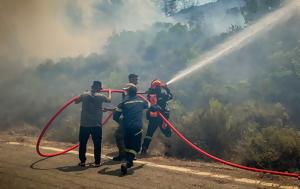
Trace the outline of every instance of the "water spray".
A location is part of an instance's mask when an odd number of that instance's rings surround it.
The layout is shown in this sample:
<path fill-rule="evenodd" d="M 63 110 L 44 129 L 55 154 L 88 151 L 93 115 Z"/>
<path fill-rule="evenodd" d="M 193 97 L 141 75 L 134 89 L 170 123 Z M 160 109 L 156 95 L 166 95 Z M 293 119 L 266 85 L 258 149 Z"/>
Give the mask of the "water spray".
<path fill-rule="evenodd" d="M 299 8 L 299 4 L 300 4 L 298 0 L 292 0 L 294 1 L 289 1 L 286 5 L 279 9 L 269 14 L 244 30 L 235 35 L 231 37 L 227 40 L 201 56 L 197 59 L 195 64 L 177 73 L 172 79 L 167 82 L 167 86 L 193 73 L 194 72 L 203 68 L 206 66 L 215 62 L 226 55 L 227 55 L 244 46 L 253 40 L 255 36 L 265 33 L 269 31 L 276 25 L 283 22 L 287 21 L 294 13 L 297 8 Z"/>

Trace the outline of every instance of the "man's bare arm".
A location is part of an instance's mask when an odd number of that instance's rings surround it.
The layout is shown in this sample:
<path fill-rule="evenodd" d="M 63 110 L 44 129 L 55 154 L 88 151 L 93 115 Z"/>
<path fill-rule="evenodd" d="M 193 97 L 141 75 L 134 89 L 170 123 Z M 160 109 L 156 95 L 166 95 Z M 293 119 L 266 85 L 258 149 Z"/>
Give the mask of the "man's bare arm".
<path fill-rule="evenodd" d="M 112 93 L 110 87 L 108 90 L 108 94 L 107 101 L 110 102 L 112 101 Z"/>

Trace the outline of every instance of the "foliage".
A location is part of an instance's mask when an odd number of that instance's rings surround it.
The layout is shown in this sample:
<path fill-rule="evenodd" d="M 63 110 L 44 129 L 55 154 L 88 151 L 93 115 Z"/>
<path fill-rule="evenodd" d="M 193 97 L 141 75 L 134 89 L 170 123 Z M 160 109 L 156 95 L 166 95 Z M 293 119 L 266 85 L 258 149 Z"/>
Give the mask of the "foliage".
<path fill-rule="evenodd" d="M 300 143 L 300 134 L 291 128 L 280 128 L 275 126 L 271 126 L 261 130 L 260 132 L 252 133 L 251 135 L 247 136 L 237 145 L 236 150 L 236 156 L 240 163 L 251 166 L 262 168 L 276 169 L 282 171 L 289 170 L 293 171 L 300 166 L 300 151 L 299 147 Z"/>
<path fill-rule="evenodd" d="M 256 36 L 254 40 L 246 46 L 229 55 L 191 76 L 170 86 L 175 98 L 170 104 L 171 112 L 171 119 L 179 130 L 183 132 L 195 144 L 220 157 L 259 167 L 276 168 L 281 169 L 299 166 L 299 152 L 296 147 L 299 146 L 300 112 L 300 23 L 297 16 L 280 25 L 266 35 Z M 179 71 L 195 63 L 195 59 L 204 52 L 209 50 L 243 28 L 236 26 L 230 27 L 227 33 L 209 36 L 205 35 L 202 28 L 198 26 L 191 28 L 179 23 L 158 23 L 143 31 L 125 31 L 112 35 L 102 53 L 92 54 L 85 57 L 64 58 L 57 61 L 45 60 L 35 67 L 29 67 L 13 79 L 0 82 L 2 90 L 0 96 L 2 128 L 13 127 L 17 124 L 26 125 L 33 125 L 40 129 L 50 116 L 63 102 L 89 88 L 93 80 L 101 80 L 105 86 L 113 88 L 121 88 L 127 81 L 127 75 L 132 72 L 139 74 L 139 90 L 146 90 L 151 80 L 157 78 L 166 81 Z M 80 106 L 72 108 L 58 119 L 48 137 L 58 140 L 76 141 L 79 125 L 78 120 Z M 169 154 L 178 157 L 195 158 L 199 156 L 174 136 Z M 255 11 L 268 11 L 270 1 L 259 1 L 263 4 L 252 5 L 248 3 L 245 8 L 248 12 Z M 120 102 L 120 98 L 114 96 L 113 106 Z M 254 19 L 251 14 L 247 13 L 249 20 Z M 106 131 L 112 135 L 112 129 Z"/>
<path fill-rule="evenodd" d="M 282 170 L 290 169 L 299 166 L 300 151 L 298 148 L 300 140 L 300 134 L 289 125 L 289 118 L 285 109 L 281 104 L 269 105 L 263 103 L 251 102 L 246 102 L 238 106 L 222 105 L 217 99 L 211 99 L 209 103 L 209 108 L 205 110 L 196 110 L 193 114 L 186 116 L 181 124 L 183 127 L 179 128 L 184 135 L 196 145 L 213 155 L 235 161 L 242 164 L 264 168 L 274 168 Z M 184 158 L 198 158 L 199 154 L 186 146 L 182 141 L 177 138 L 173 138 L 172 146 L 168 153 L 169 155 Z"/>

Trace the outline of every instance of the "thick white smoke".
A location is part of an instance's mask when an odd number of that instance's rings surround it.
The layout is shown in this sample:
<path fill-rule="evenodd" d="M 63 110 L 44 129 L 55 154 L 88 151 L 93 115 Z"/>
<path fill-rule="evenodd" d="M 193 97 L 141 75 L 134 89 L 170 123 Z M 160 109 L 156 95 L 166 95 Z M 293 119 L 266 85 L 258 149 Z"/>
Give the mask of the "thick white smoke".
<path fill-rule="evenodd" d="M 0 3 L 0 20 L 1 24 L 0 33 L 0 57 L 10 57 L 24 55 L 21 57 L 55 58 L 71 56 L 85 55 L 94 52 L 99 52 L 113 32 L 118 32 L 124 30 L 138 30 L 143 29 L 155 22 L 165 20 L 164 16 L 151 0 L 139 1 L 141 0 L 88 0 L 84 1 L 78 0 L 29 0 L 25 1 L 11 0 L 2 0 Z"/>

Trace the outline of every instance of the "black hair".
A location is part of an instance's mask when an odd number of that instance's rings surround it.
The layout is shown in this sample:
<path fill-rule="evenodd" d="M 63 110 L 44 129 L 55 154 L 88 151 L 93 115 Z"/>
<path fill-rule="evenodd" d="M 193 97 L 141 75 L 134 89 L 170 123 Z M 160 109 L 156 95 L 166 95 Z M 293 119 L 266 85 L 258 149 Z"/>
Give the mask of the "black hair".
<path fill-rule="evenodd" d="M 138 76 L 138 75 L 131 73 L 133 74 L 129 74 L 128 77 L 128 79 L 135 78 L 139 77 Z"/>
<path fill-rule="evenodd" d="M 102 89 L 102 83 L 99 81 L 93 81 L 93 83 L 91 87 L 93 89 L 98 89 L 96 90 L 101 89 Z"/>

